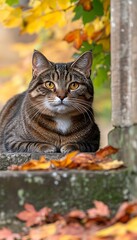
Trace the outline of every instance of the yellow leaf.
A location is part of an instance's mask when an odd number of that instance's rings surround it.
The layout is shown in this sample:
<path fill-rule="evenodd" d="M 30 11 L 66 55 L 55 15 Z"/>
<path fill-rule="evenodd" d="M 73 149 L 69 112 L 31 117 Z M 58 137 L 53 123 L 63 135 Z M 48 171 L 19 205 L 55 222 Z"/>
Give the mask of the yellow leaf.
<path fill-rule="evenodd" d="M 63 233 L 63 236 L 59 236 L 59 240 L 79 240 L 82 239 L 78 236 L 72 235 L 67 234 L 69 235 L 64 235 Z"/>
<path fill-rule="evenodd" d="M 28 34 L 38 33 L 44 26 L 44 22 L 41 18 L 37 19 L 38 18 L 33 18 L 33 16 L 32 16 L 28 19 L 26 20 L 30 20 L 26 23 L 26 26 L 22 27 L 21 33 L 30 33 Z"/>
<path fill-rule="evenodd" d="M 107 38 L 101 39 L 96 43 L 98 44 L 102 44 L 103 45 L 103 49 L 106 51 L 109 51 L 110 49 L 110 39 L 108 36 Z"/>
<path fill-rule="evenodd" d="M 51 164 L 51 162 L 46 160 L 44 156 L 40 156 L 42 157 L 38 160 L 31 160 L 26 163 L 24 163 L 24 164 L 20 166 L 20 170 L 41 170 L 39 169 L 43 170 L 46 170 L 50 168 Z"/>
<path fill-rule="evenodd" d="M 71 152 L 65 155 L 66 156 L 59 160 L 51 160 L 51 162 L 55 167 L 60 168 L 65 168 L 69 166 L 72 162 L 73 157 L 77 155 L 78 151 L 75 151 Z"/>
<path fill-rule="evenodd" d="M 107 24 L 105 29 L 106 35 L 107 36 L 111 35 L 110 34 L 110 24 Z"/>
<path fill-rule="evenodd" d="M 65 25 L 66 22 L 65 17 L 65 13 L 60 11 L 55 11 L 57 12 L 53 12 L 46 14 L 48 15 L 43 16 L 43 20 L 45 24 L 45 28 L 47 28 L 51 27 L 56 24 L 57 24 L 61 27 Z"/>
<path fill-rule="evenodd" d="M 22 15 L 22 10 L 19 8 L 15 8 L 15 9 L 13 8 L 10 12 L 10 13 L 6 19 L 5 18 L 4 24 L 5 26 L 10 27 L 16 27 L 20 25 L 22 21 L 22 17 L 21 19 Z"/>
<path fill-rule="evenodd" d="M 128 231 L 133 233 L 137 233 L 137 217 L 135 217 L 129 221 L 126 225 L 127 232 Z"/>
<path fill-rule="evenodd" d="M 118 236 L 125 234 L 127 231 L 125 225 L 121 223 L 116 223 L 115 225 L 111 226 L 97 232 L 95 235 L 99 237 L 106 237 L 120 235 Z"/>
<path fill-rule="evenodd" d="M 103 4 L 104 8 L 104 11 L 108 11 L 107 10 L 110 5 L 110 0 L 104 0 Z"/>
<path fill-rule="evenodd" d="M 12 10 L 12 9 L 9 5 L 5 4 L 0 4 L 0 22 L 2 22 L 6 19 L 7 19 L 10 14 Z"/>
<path fill-rule="evenodd" d="M 40 226 L 36 228 L 31 228 L 28 236 L 30 240 L 31 239 L 34 240 L 39 239 L 43 239 L 47 238 L 46 239 L 52 235 L 56 233 L 56 229 L 57 229 L 56 223 L 52 223 L 54 224 L 51 224 Z"/>
<path fill-rule="evenodd" d="M 102 167 L 103 170 L 107 170 L 116 169 L 121 167 L 125 165 L 124 164 L 123 161 L 113 160 L 105 163 L 104 161 L 104 163 L 102 162 L 99 163 L 99 166 Z"/>
<path fill-rule="evenodd" d="M 94 235 L 96 236 L 105 238 L 103 237 L 109 237 L 109 236 L 113 237 L 114 235 L 114 237 L 119 236 L 117 237 L 121 236 L 121 240 L 123 235 L 124 237 L 124 235 L 129 232 L 132 233 L 137 233 L 137 217 L 135 217 L 126 223 L 125 224 L 121 223 L 117 223 L 111 226 L 99 231 Z"/>
<path fill-rule="evenodd" d="M 6 3 L 6 0 L 0 0 L 0 5 L 2 5 Z"/>
<path fill-rule="evenodd" d="M 61 9 L 65 9 L 69 7 L 71 5 L 71 1 L 69 0 L 58 0 L 58 2 L 57 0 L 58 4 L 61 8 Z"/>

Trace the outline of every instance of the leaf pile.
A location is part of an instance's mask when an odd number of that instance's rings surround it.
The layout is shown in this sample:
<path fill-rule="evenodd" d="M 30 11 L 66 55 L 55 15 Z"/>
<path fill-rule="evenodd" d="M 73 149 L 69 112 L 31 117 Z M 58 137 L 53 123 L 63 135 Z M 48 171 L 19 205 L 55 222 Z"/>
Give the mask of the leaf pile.
<path fill-rule="evenodd" d="M 109 155 L 117 152 L 119 150 L 109 146 L 107 146 L 94 154 L 84 153 L 80 153 L 77 151 L 72 152 L 68 154 L 64 157 L 58 160 L 52 160 L 48 161 L 43 155 L 39 160 L 33 160 L 33 159 L 26 163 L 20 166 L 14 165 L 12 165 L 7 169 L 12 170 L 44 170 L 49 171 L 55 169 L 77 169 L 96 170 L 110 170 L 119 168 L 124 166 L 124 162 L 116 160 L 112 160 L 109 156 Z"/>
<path fill-rule="evenodd" d="M 17 233 L 13 233 L 9 228 L 4 228 L 0 230 L 0 240 L 12 240 L 16 239 L 27 240 L 86 240 L 122 240 L 120 239 L 129 240 L 133 240 L 137 239 L 137 202 L 133 202 L 129 203 L 126 202 L 121 205 L 114 217 L 110 218 L 110 211 L 107 205 L 102 202 L 98 201 L 94 201 L 95 207 L 87 210 L 88 211 L 76 210 L 71 210 L 68 214 L 64 215 L 58 214 L 53 213 L 51 209 L 47 207 L 42 208 L 38 212 L 33 205 L 26 203 L 24 206 L 25 209 L 17 215 L 18 219 L 25 222 L 25 226 L 27 227 L 27 232 Z"/>

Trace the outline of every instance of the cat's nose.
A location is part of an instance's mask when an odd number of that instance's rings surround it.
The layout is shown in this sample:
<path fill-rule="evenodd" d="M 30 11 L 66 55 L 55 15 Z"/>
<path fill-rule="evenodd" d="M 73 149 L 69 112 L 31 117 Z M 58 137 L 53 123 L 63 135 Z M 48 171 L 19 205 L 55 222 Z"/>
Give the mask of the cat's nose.
<path fill-rule="evenodd" d="M 59 93 L 58 96 L 62 101 L 66 96 L 64 93 Z"/>
<path fill-rule="evenodd" d="M 62 101 L 65 97 L 66 96 L 58 96 Z"/>

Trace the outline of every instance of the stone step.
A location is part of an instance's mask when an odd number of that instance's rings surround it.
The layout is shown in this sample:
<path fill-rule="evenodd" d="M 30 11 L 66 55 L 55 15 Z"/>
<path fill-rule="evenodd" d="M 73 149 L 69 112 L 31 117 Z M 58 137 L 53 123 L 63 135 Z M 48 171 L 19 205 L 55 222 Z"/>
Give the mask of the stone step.
<path fill-rule="evenodd" d="M 85 210 L 93 206 L 93 201 L 96 200 L 102 201 L 107 204 L 114 212 L 122 202 L 130 199 L 130 192 L 128 187 L 127 178 L 128 171 L 125 167 L 125 169 L 114 170 L 108 171 L 97 171 L 75 170 L 55 170 L 51 172 L 39 171 L 0 171 L 0 226 L 9 226 L 14 229 L 15 229 L 17 225 L 17 229 L 19 223 L 15 217 L 16 214 L 23 209 L 24 203 L 30 203 L 34 205 L 38 209 L 39 209 L 45 206 L 52 208 L 54 212 L 65 213 L 71 210 L 76 208 Z M 2 154 L 0 158 L 0 169 L 6 169 L 8 165 L 13 164 L 20 164 L 29 160 L 29 159 L 33 157 L 29 154 Z M 59 154 L 49 154 L 45 156 L 48 159 L 56 159 L 62 156 Z M 35 155 L 35 158 L 40 157 Z"/>

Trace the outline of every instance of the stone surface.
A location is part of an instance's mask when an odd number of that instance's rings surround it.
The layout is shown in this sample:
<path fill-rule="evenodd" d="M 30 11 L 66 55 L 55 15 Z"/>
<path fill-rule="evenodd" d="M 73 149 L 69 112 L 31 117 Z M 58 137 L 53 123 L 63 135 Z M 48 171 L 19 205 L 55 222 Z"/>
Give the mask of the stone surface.
<path fill-rule="evenodd" d="M 13 164 L 21 165 L 22 164 L 30 160 L 31 159 L 40 159 L 38 158 L 42 155 L 41 154 L 35 153 L 30 154 L 28 153 L 1 153 L 0 156 L 0 170 L 6 170 L 8 166 L 12 165 Z M 46 158 L 50 160 L 51 159 L 58 159 L 64 156 L 62 153 L 58 153 L 54 154 L 46 154 Z"/>
<path fill-rule="evenodd" d="M 117 155 L 117 157 L 119 160 L 123 160 L 131 171 L 133 171 L 137 172 L 137 124 L 129 127 L 125 127 L 121 128 L 122 127 L 117 127 L 110 132 L 108 136 L 108 143 L 114 147 L 118 148 L 120 149 Z"/>
<path fill-rule="evenodd" d="M 119 204 L 124 201 L 130 199 L 130 193 L 128 189 L 127 182 L 127 168 L 122 170 L 112 171 L 87 171 L 83 170 L 79 171 L 75 170 L 65 171 L 59 171 L 47 172 L 37 171 L 25 172 L 1 171 L 0 174 L 0 226 L 4 225 L 16 228 L 17 222 L 15 215 L 22 209 L 25 202 L 31 203 L 35 205 L 37 209 L 39 209 L 45 206 L 50 207 L 56 212 L 64 213 L 72 209 L 77 208 L 82 209 L 86 209 L 90 208 L 93 204 L 93 200 L 100 200 L 106 203 L 110 206 L 113 211 L 118 208 Z"/>
<path fill-rule="evenodd" d="M 137 62 L 137 29 L 136 25 L 137 19 L 137 0 L 112 0 L 111 3 L 111 60 L 112 78 L 111 83 L 112 105 L 112 124 L 115 126 L 120 126 L 122 127 L 131 125 L 137 123 L 137 66 L 136 68 Z"/>

